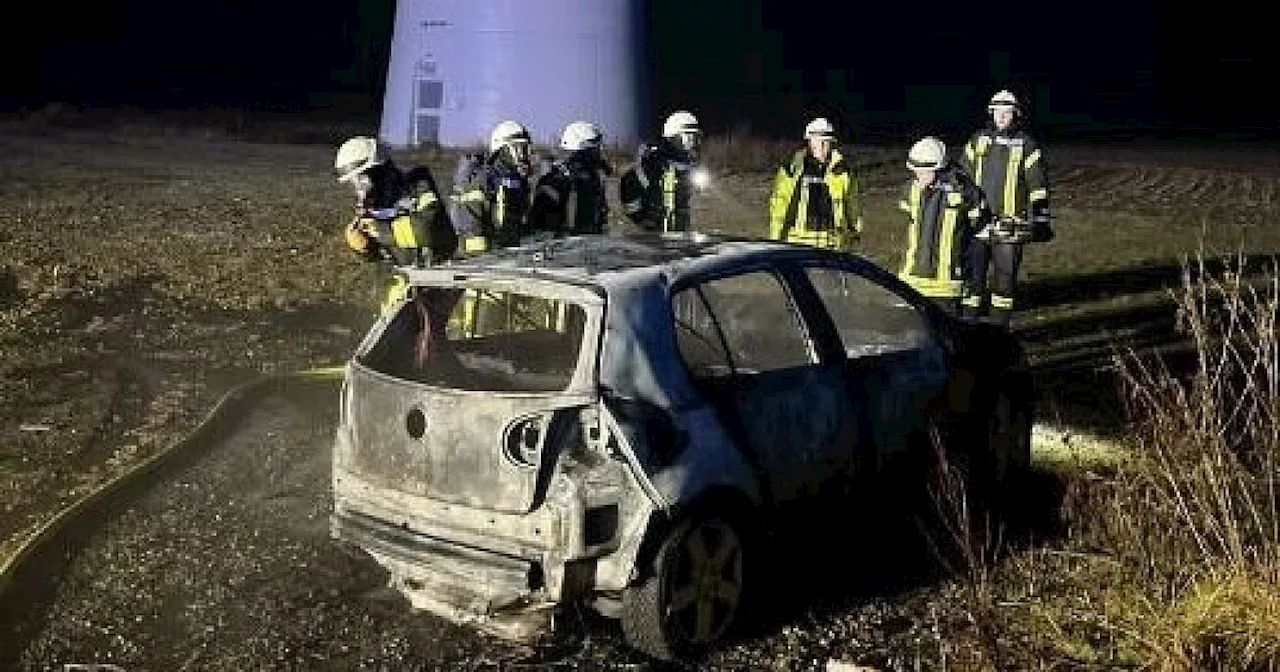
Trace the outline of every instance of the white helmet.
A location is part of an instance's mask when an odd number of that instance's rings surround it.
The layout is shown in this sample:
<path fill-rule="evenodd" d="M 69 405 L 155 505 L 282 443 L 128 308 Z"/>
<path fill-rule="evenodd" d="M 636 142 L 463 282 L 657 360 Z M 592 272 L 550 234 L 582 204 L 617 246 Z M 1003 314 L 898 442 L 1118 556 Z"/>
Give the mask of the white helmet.
<path fill-rule="evenodd" d="M 1008 90 L 1001 90 L 992 96 L 989 102 L 988 110 L 991 111 L 1002 108 L 1007 108 L 1016 109 L 1018 105 L 1018 101 L 1012 92 Z"/>
<path fill-rule="evenodd" d="M 818 117 L 814 119 L 807 124 L 804 131 L 804 137 L 807 139 L 814 138 L 829 139 L 834 140 L 835 136 L 835 127 L 825 118 Z"/>
<path fill-rule="evenodd" d="M 600 128 L 595 124 L 583 121 L 576 121 L 566 126 L 562 134 L 559 148 L 570 151 L 577 151 L 592 148 L 600 148 L 603 138 Z"/>
<path fill-rule="evenodd" d="M 947 160 L 945 144 L 941 140 L 930 136 L 917 141 L 910 149 L 908 155 L 907 167 L 912 170 L 937 170 L 943 168 L 946 164 Z"/>
<path fill-rule="evenodd" d="M 530 143 L 530 135 L 528 131 L 522 124 L 509 120 L 501 122 L 494 127 L 489 137 L 489 149 L 492 154 L 507 145 L 521 143 L 526 144 Z"/>
<path fill-rule="evenodd" d="M 698 120 L 692 113 L 685 111 L 677 111 L 668 116 L 664 123 L 662 133 L 664 138 L 672 138 L 684 133 L 702 133 Z"/>
<path fill-rule="evenodd" d="M 338 150 L 334 164 L 335 170 L 338 174 L 338 182 L 348 182 L 369 168 L 383 162 L 384 158 L 377 142 L 374 138 L 366 136 L 357 136 L 349 139 L 342 144 Z"/>

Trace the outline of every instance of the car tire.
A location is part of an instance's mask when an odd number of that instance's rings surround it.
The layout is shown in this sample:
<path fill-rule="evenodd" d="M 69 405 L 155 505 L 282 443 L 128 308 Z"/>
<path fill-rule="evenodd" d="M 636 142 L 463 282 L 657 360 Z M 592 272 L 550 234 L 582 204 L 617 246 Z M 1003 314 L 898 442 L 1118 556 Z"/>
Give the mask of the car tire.
<path fill-rule="evenodd" d="M 659 660 L 670 661 L 689 658 L 703 652 L 733 628 L 743 613 L 747 540 L 746 528 L 727 516 L 712 515 L 693 516 L 673 528 L 666 536 L 654 559 L 652 569 L 648 576 L 624 591 L 621 624 L 625 638 L 629 645 Z"/>

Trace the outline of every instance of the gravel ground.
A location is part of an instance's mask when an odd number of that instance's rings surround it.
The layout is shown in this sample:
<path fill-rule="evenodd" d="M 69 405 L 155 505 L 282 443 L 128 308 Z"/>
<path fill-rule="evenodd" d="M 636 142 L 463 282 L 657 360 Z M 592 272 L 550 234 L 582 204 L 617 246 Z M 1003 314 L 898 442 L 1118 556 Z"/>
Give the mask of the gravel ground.
<path fill-rule="evenodd" d="M 68 566 L 48 604 L 33 607 L 24 626 L 37 633 L 22 650 L 15 667 L 24 670 L 60 670 L 69 663 L 110 663 L 127 670 L 341 670 L 569 668 L 604 669 L 654 669 L 653 665 L 624 646 L 616 625 L 593 615 L 580 615 L 557 640 L 537 649 L 516 647 L 427 615 L 410 613 L 407 603 L 386 587 L 386 574 L 364 554 L 329 540 L 329 445 L 335 414 L 336 387 L 331 383 L 297 383 L 269 397 L 221 441 L 187 467 L 160 482 L 90 536 Z M 954 617 L 963 592 L 955 584 L 922 581 L 891 552 L 896 578 L 893 582 L 840 580 L 852 558 L 886 554 L 884 549 L 846 549 L 841 554 L 817 548 L 797 556 L 787 597 L 774 602 L 769 613 L 735 641 L 696 665 L 700 669 L 822 669 L 831 658 L 877 665 L 883 669 L 934 669 L 944 656 L 964 658 L 956 648 L 968 626 Z"/>
<path fill-rule="evenodd" d="M 407 617 L 404 603 L 385 588 L 385 576 L 371 559 L 328 540 L 329 444 L 333 429 L 334 404 L 312 388 L 268 399 L 226 441 L 174 479 L 160 483 L 132 507 L 93 536 L 73 563 L 46 614 L 44 629 L 22 654 L 21 669 L 58 669 L 65 663 L 114 663 L 128 670 L 360 669 L 446 667 L 482 657 L 494 644 L 436 619 Z"/>

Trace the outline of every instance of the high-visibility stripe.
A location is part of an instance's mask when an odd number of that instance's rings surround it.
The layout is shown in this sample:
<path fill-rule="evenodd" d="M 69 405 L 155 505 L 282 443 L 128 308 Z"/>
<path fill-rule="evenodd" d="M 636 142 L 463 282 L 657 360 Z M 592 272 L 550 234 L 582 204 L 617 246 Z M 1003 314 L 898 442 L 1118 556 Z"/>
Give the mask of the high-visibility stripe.
<path fill-rule="evenodd" d="M 805 183 L 804 175 L 802 174 L 795 182 L 795 189 L 800 190 L 799 199 L 796 212 L 795 227 L 800 228 L 807 228 L 808 221 L 807 216 L 807 212 L 809 197 L 809 189 Z"/>
<path fill-rule="evenodd" d="M 674 166 L 669 166 L 663 171 L 662 182 L 663 204 L 663 232 L 670 231 L 674 221 L 676 194 L 676 171 Z"/>
<path fill-rule="evenodd" d="M 935 278 L 922 277 L 912 275 L 908 272 L 902 272 L 898 277 L 925 296 L 939 298 L 956 298 L 962 296 L 963 282 L 955 280 L 939 280 Z"/>
<path fill-rule="evenodd" d="M 386 293 L 381 307 L 382 313 L 387 313 L 399 303 L 407 297 L 409 285 L 407 279 L 403 276 L 397 274 L 392 276 L 388 282 Z"/>
<path fill-rule="evenodd" d="M 975 171 L 974 180 L 976 184 L 981 185 L 983 171 L 985 164 L 989 140 L 987 136 L 983 135 L 978 137 L 976 151 L 977 159 L 974 163 L 975 167 Z"/>
<path fill-rule="evenodd" d="M 946 207 L 944 212 L 942 225 L 939 239 L 940 247 L 936 262 L 936 279 L 941 282 L 951 280 L 952 270 L 952 256 L 955 230 L 958 216 L 958 211 L 953 207 Z"/>
<path fill-rule="evenodd" d="M 393 239 L 396 246 L 402 248 L 415 248 L 419 247 L 419 243 L 413 230 L 413 225 L 411 217 L 407 216 L 398 216 L 392 222 L 391 226 Z"/>
<path fill-rule="evenodd" d="M 482 202 L 485 200 L 485 196 L 482 190 L 476 189 L 461 194 L 458 198 L 460 201 L 469 203 L 472 202 Z"/>
<path fill-rule="evenodd" d="M 467 252 L 483 252 L 488 250 L 488 239 L 483 236 L 473 236 L 467 238 L 464 242 L 464 250 Z"/>
<path fill-rule="evenodd" d="M 1029 195 L 1029 200 L 1034 201 L 1045 200 L 1048 196 L 1048 189 L 1042 188 L 1031 191 Z"/>
<path fill-rule="evenodd" d="M 1023 144 L 1009 146 L 1009 155 L 1005 175 L 1003 207 L 1003 215 L 1012 216 L 1017 215 L 1016 190 L 1021 174 L 1018 168 L 1021 164 L 1023 156 Z"/>
<path fill-rule="evenodd" d="M 826 249 L 844 249 L 844 237 L 840 231 L 820 231 L 793 229 L 785 236 L 788 242 L 805 244 Z"/>
<path fill-rule="evenodd" d="M 823 178 L 832 201 L 833 219 L 833 229 L 844 235 L 848 224 L 845 209 L 846 200 L 851 197 L 849 183 L 850 179 L 849 173 L 835 174 L 830 172 L 830 168 L 834 166 L 838 154 L 834 152 L 828 165 L 828 169 Z"/>
<path fill-rule="evenodd" d="M 902 211 L 908 213 L 912 213 L 912 205 L 905 200 L 900 200 L 898 203 L 898 208 Z"/>
<path fill-rule="evenodd" d="M 791 199 L 794 195 L 795 184 L 787 167 L 779 167 L 774 176 L 769 199 L 769 236 L 773 239 L 783 239 L 786 220 L 786 213 Z"/>
<path fill-rule="evenodd" d="M 1029 170 L 1040 158 L 1041 154 L 1039 149 L 1037 148 L 1028 155 L 1024 164 L 1024 170 Z"/>
<path fill-rule="evenodd" d="M 962 303 L 964 306 L 976 308 L 981 307 L 982 301 L 982 297 L 977 295 L 969 295 L 962 298 Z"/>
<path fill-rule="evenodd" d="M 466 289 L 459 302 L 459 307 L 450 318 L 449 326 L 460 332 L 462 338 L 472 338 L 476 337 L 478 330 L 480 299 L 478 291 L 473 289 Z"/>
<path fill-rule="evenodd" d="M 966 144 L 964 149 L 966 158 L 971 164 L 974 162 L 975 154 L 974 147 L 972 142 Z"/>
<path fill-rule="evenodd" d="M 415 205 L 416 209 L 420 211 L 428 208 L 435 204 L 438 200 L 433 192 L 428 191 L 420 195 L 419 196 Z"/>
<path fill-rule="evenodd" d="M 503 186 L 499 186 L 497 190 L 494 216 L 493 221 L 494 227 L 500 231 L 505 230 L 505 218 L 507 206 L 507 188 Z"/>
<path fill-rule="evenodd" d="M 568 303 L 563 301 L 554 301 L 555 311 L 554 323 L 553 328 L 560 333 L 566 333 L 568 325 Z"/>
<path fill-rule="evenodd" d="M 1012 310 L 1014 306 L 1014 298 L 995 294 L 992 294 L 991 299 L 991 304 L 993 308 L 1008 310 Z"/>
<path fill-rule="evenodd" d="M 908 245 L 902 273 L 910 274 L 914 266 L 919 243 L 919 225 L 918 221 L 921 191 L 919 183 L 913 181 L 910 188 L 907 204 L 907 210 L 909 214 Z"/>

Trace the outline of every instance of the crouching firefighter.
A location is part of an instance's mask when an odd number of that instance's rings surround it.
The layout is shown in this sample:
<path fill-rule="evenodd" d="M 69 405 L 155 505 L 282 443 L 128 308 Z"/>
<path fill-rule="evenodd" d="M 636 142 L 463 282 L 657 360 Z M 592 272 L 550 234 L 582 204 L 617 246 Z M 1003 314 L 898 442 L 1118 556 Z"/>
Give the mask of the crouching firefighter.
<path fill-rule="evenodd" d="M 531 229 L 551 232 L 557 237 L 605 233 L 609 211 L 604 186 L 603 176 L 612 174 L 612 168 L 602 155 L 603 136 L 598 126 L 583 120 L 568 125 L 563 131 L 559 146 L 565 154 L 546 168 L 538 178 L 528 219 Z"/>
<path fill-rule="evenodd" d="M 1054 237 L 1050 222 L 1048 185 L 1042 152 L 1035 141 L 1021 127 L 1017 98 L 1008 90 L 995 93 L 987 107 L 992 120 L 988 127 L 974 134 L 965 147 L 962 160 L 964 167 L 983 191 L 997 220 L 978 233 L 971 251 L 971 290 L 964 300 L 964 314 L 975 317 L 987 317 L 1006 327 L 1010 326 L 1017 298 L 1018 276 L 1025 243 L 1049 242 Z M 993 276 L 988 286 L 988 268 Z"/>
<path fill-rule="evenodd" d="M 361 136 L 349 139 L 340 146 L 334 163 L 339 182 L 352 184 L 356 193 L 356 213 L 344 232 L 347 245 L 365 260 L 385 262 L 392 272 L 382 306 L 383 311 L 406 297 L 408 284 L 399 269 L 429 266 L 453 257 L 457 251 L 458 239 L 453 227 L 449 222 L 433 177 L 426 166 L 415 166 L 404 172 L 390 160 L 374 138 Z"/>
<path fill-rule="evenodd" d="M 806 146 L 795 152 L 788 163 L 780 167 L 775 177 L 769 204 L 769 234 L 772 239 L 806 244 L 827 249 L 850 251 L 856 248 L 862 231 L 862 201 L 857 177 L 835 146 L 835 128 L 826 118 L 816 118 L 805 127 Z"/>
<path fill-rule="evenodd" d="M 635 161 L 620 177 L 619 195 L 626 217 L 643 230 L 664 232 L 691 230 L 690 201 L 693 189 L 701 187 L 706 178 L 705 170 L 699 166 L 702 132 L 695 116 L 687 111 L 678 111 L 670 115 L 664 122 L 661 141 L 655 145 L 646 144 L 641 147 Z"/>
<path fill-rule="evenodd" d="M 907 187 L 898 208 L 908 215 L 907 247 L 898 276 L 951 314 L 957 314 L 965 291 L 969 249 L 974 235 L 991 217 L 981 192 L 964 171 L 950 165 L 947 159 L 945 145 L 936 138 L 926 137 L 914 144 L 909 151 L 907 165 L 914 175 Z"/>

